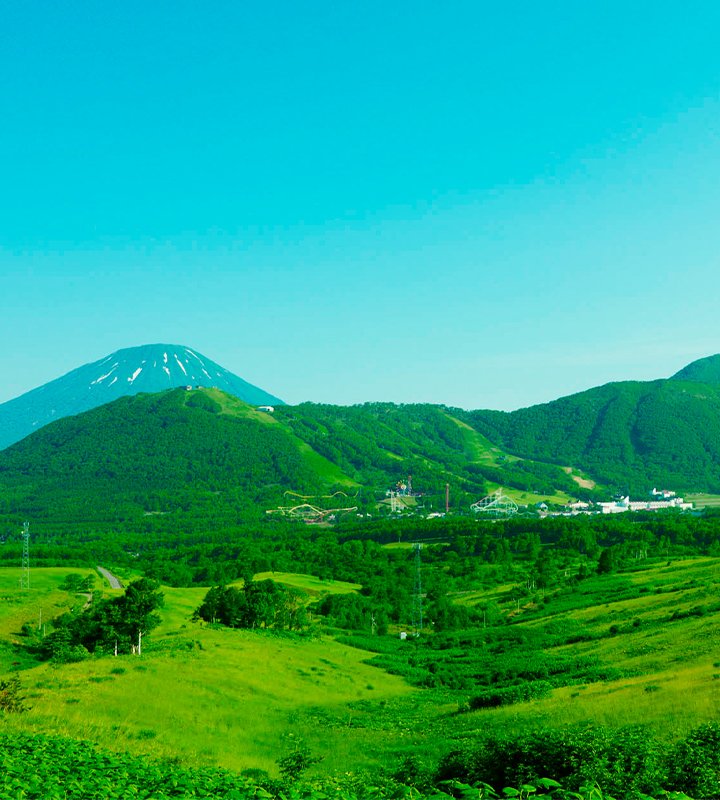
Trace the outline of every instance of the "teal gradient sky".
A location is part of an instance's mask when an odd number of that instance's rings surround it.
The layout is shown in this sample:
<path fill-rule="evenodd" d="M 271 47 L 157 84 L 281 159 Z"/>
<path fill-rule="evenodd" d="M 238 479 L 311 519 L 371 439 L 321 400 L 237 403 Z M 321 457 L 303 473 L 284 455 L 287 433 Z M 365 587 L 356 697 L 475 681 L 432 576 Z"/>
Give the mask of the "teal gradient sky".
<path fill-rule="evenodd" d="M 288 402 L 430 401 L 471 408 L 518 408 L 614 380 L 664 378 L 694 359 L 720 351 L 720 4 L 709 2 L 516 2 L 275 3 L 213 2 L 30 2 L 4 5 L 0 53 L 0 403 L 122 347 L 155 342 L 184 343 Z"/>

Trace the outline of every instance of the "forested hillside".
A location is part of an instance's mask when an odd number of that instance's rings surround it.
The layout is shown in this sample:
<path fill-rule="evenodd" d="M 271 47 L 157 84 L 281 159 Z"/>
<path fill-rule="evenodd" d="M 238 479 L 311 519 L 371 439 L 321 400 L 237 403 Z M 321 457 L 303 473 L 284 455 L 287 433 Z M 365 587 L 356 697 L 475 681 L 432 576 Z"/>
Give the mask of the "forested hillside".
<path fill-rule="evenodd" d="M 328 470 L 322 475 L 317 463 L 303 457 L 295 437 L 263 415 L 253 412 L 245 416 L 223 413 L 217 398 L 227 397 L 216 390 L 187 392 L 183 389 L 124 398 L 77 416 L 59 420 L 0 453 L 0 514 L 26 514 L 34 519 L 97 520 L 124 520 L 144 514 L 182 511 L 216 516 L 241 512 L 256 516 L 258 509 L 278 500 L 287 485 L 305 492 L 325 491 L 328 485 Z"/>
<path fill-rule="evenodd" d="M 454 491 L 461 491 L 477 498 L 488 489 L 488 481 L 526 491 L 544 492 L 551 495 L 557 491 L 577 492 L 578 487 L 562 470 L 553 465 L 508 458 L 501 449 L 493 447 L 458 418 L 465 412 L 427 404 L 370 403 L 352 406 L 338 406 L 305 403 L 297 406 L 287 406 L 277 409 L 276 416 L 290 427 L 294 433 L 364 486 L 389 487 L 398 479 L 412 474 L 413 488 L 425 495 L 443 495 L 446 482 L 450 482 Z"/>
<path fill-rule="evenodd" d="M 618 491 L 644 493 L 653 485 L 665 485 L 677 490 L 720 491 L 720 386 L 672 379 L 649 382 L 612 383 L 548 403 L 512 412 L 472 411 L 465 418 L 479 431 L 511 452 L 527 458 L 545 459 L 582 468 L 596 479 Z"/>
<path fill-rule="evenodd" d="M 0 517 L 15 521 L 28 517 L 36 524 L 73 525 L 73 530 L 96 523 L 136 530 L 188 530 L 263 520 L 267 511 L 315 498 L 317 504 L 339 489 L 353 498 L 345 504 L 371 511 L 390 487 L 412 475 L 414 488 L 425 498 L 444 504 L 446 482 L 451 485 L 455 505 L 464 509 L 497 484 L 552 495 L 557 491 L 576 492 L 579 487 L 557 466 L 510 458 L 441 406 L 374 404 L 349 407 L 306 405 L 278 408 L 274 414 L 263 413 L 216 389 L 180 390 L 123 398 L 75 417 L 59 420 L 0 453 Z"/>

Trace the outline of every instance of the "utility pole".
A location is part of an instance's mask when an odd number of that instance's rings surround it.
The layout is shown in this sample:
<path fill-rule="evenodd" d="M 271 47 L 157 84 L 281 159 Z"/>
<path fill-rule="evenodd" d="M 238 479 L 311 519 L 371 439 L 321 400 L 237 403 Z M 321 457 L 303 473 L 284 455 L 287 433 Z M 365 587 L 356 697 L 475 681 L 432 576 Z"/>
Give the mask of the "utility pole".
<path fill-rule="evenodd" d="M 415 636 L 419 636 L 423 626 L 422 592 L 421 573 L 421 563 L 420 552 L 422 547 L 421 543 L 414 543 L 413 546 L 414 553 L 415 571 L 412 613 L 412 619 L 411 623 Z"/>
<path fill-rule="evenodd" d="M 20 585 L 20 590 L 29 590 L 30 586 L 30 567 L 29 544 L 29 540 L 30 536 L 29 531 L 29 522 L 24 522 L 23 526 L 22 539 L 23 543 L 21 568 Z"/>

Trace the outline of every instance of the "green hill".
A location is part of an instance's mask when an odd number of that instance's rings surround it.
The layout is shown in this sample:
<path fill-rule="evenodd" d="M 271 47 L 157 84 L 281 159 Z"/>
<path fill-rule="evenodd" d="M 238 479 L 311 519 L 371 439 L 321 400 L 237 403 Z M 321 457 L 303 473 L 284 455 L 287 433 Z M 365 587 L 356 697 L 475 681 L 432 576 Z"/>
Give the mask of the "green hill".
<path fill-rule="evenodd" d="M 74 417 L 58 420 L 0 453 L 0 516 L 15 519 L 30 517 L 37 523 L 117 523 L 125 530 L 149 524 L 148 519 L 169 515 L 168 526 L 178 525 L 181 518 L 192 518 L 214 526 L 265 519 L 265 511 L 309 502 L 323 507 L 362 506 L 372 509 L 390 487 L 412 475 L 413 485 L 425 497 L 444 496 L 446 483 L 451 484 L 454 502 L 465 507 L 499 484 L 515 488 L 517 494 L 532 492 L 564 498 L 578 490 L 577 484 L 559 467 L 509 457 L 448 409 L 439 406 L 378 404 L 344 407 L 307 404 L 278 408 L 274 414 L 262 412 L 217 389 L 177 390 L 124 398 Z M 340 490 L 348 497 L 333 499 L 332 494 Z"/>
<path fill-rule="evenodd" d="M 713 355 L 695 361 L 685 367 L 672 376 L 670 380 L 679 380 L 699 382 L 713 384 L 720 384 L 720 355 Z"/>
<path fill-rule="evenodd" d="M 217 390 L 177 391 L 127 397 L 74 417 L 59 420 L 0 453 L 0 509 L 7 514 L 28 514 L 35 519 L 122 520 L 140 515 L 179 512 L 224 516 L 264 507 L 276 501 L 287 486 L 309 493 L 323 491 L 335 483 L 349 485 L 353 482 L 322 457 L 306 453 L 305 445 L 272 418 Z"/>
<path fill-rule="evenodd" d="M 526 458 L 541 459 L 582 468 L 597 480 L 620 491 L 645 492 L 653 485 L 664 485 L 677 490 L 720 492 L 720 385 L 680 380 L 676 377 L 670 380 L 612 383 L 548 403 L 512 412 L 471 411 L 466 418 L 476 429 L 511 452 Z"/>

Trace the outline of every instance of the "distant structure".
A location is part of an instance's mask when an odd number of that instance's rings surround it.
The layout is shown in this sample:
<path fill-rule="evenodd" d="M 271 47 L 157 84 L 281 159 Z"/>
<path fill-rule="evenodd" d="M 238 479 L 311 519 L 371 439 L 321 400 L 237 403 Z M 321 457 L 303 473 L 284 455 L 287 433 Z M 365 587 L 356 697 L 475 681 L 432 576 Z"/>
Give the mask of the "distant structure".
<path fill-rule="evenodd" d="M 476 514 L 480 514 L 488 516 L 511 516 L 517 513 L 519 507 L 512 499 L 505 495 L 499 489 L 495 492 L 485 497 L 470 506 L 471 510 Z"/>
<path fill-rule="evenodd" d="M 412 475 L 409 474 L 406 481 L 398 480 L 392 488 L 385 491 L 385 496 L 388 500 L 380 501 L 385 505 L 389 505 L 391 514 L 398 514 L 416 505 L 417 499 L 421 494 L 413 491 L 412 482 Z"/>
<path fill-rule="evenodd" d="M 409 475 L 407 481 L 405 482 L 401 480 L 396 483 L 393 489 L 387 491 L 385 496 L 391 496 L 393 493 L 398 496 L 413 496 L 412 487 L 412 475 Z"/>
<path fill-rule="evenodd" d="M 20 582 L 20 590 L 29 590 L 30 586 L 30 567 L 29 544 L 29 540 L 30 536 L 29 531 L 29 523 L 25 521 L 23 525 L 22 538 L 23 545 L 22 552 L 22 556 Z"/>
<path fill-rule="evenodd" d="M 391 514 L 399 513 L 402 509 L 397 499 L 398 493 L 394 491 L 390 491 L 389 495 L 390 499 L 390 508 Z"/>
<path fill-rule="evenodd" d="M 268 413 L 274 413 L 275 409 L 274 406 L 266 405 L 259 405 L 261 406 L 257 406 L 257 410 L 262 411 Z"/>
<path fill-rule="evenodd" d="M 675 496 L 673 492 L 658 492 L 653 489 L 652 496 L 662 496 L 667 498 L 660 500 L 638 501 L 631 501 L 628 495 L 619 499 L 609 502 L 604 502 L 598 503 L 602 514 L 609 514 L 622 513 L 630 511 L 655 511 L 663 509 L 670 509 L 675 508 L 681 510 L 687 510 L 692 508 L 693 504 L 689 502 L 684 502 L 683 498 Z"/>
<path fill-rule="evenodd" d="M 327 509 L 306 501 L 314 501 L 334 499 L 340 497 L 349 498 L 345 492 L 339 491 L 330 495 L 314 496 L 304 496 L 292 491 L 286 491 L 283 496 L 295 498 L 306 502 L 297 503 L 293 505 L 280 506 L 266 511 L 267 514 L 276 514 L 302 520 L 308 523 L 319 523 L 334 520 L 338 513 L 358 511 L 358 506 L 344 507 L 335 507 Z"/>

